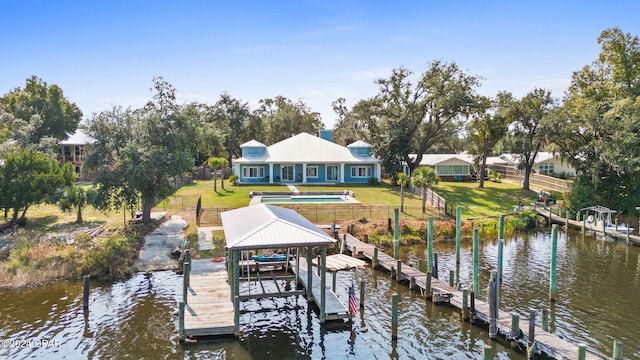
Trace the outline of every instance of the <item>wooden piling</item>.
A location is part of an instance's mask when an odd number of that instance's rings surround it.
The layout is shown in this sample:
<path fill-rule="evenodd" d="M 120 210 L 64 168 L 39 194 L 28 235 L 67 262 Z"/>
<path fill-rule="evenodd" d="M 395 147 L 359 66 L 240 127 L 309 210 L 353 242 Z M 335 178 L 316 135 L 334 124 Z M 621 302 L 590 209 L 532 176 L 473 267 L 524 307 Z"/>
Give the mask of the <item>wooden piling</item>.
<path fill-rule="evenodd" d="M 335 294 L 336 290 L 337 276 L 337 271 L 333 271 L 332 274 L 332 290 Z"/>
<path fill-rule="evenodd" d="M 437 277 L 433 269 L 433 217 L 429 215 L 428 219 L 428 223 L 427 234 L 428 234 L 427 241 L 427 271 L 432 272 L 433 275 L 434 273 L 434 277 Z"/>
<path fill-rule="evenodd" d="M 545 309 L 542 310 L 542 329 L 547 332 L 549 332 L 549 310 L 545 308 Z"/>
<path fill-rule="evenodd" d="M 89 305 L 90 282 L 90 276 L 88 275 L 84 275 L 83 278 L 83 309 L 88 309 Z"/>
<path fill-rule="evenodd" d="M 321 291 L 320 308 L 320 312 L 319 321 L 321 324 L 325 322 L 326 318 L 326 268 L 327 246 L 321 246 L 321 251 L 320 262 L 318 262 L 318 268 L 320 268 L 320 287 Z"/>
<path fill-rule="evenodd" d="M 503 240 L 504 238 L 505 219 L 505 215 L 504 214 L 500 214 L 498 220 L 498 240 Z"/>
<path fill-rule="evenodd" d="M 360 309 L 364 309 L 365 297 L 365 284 L 364 280 L 361 280 L 360 283 L 360 301 L 359 305 Z"/>
<path fill-rule="evenodd" d="M 439 254 L 435 253 L 433 255 L 433 277 L 437 279 L 439 279 L 438 270 L 438 255 Z"/>
<path fill-rule="evenodd" d="M 496 339 L 498 331 L 498 327 L 497 323 L 499 311 L 497 307 L 497 297 L 498 295 L 497 290 L 498 286 L 497 277 L 497 271 L 492 271 L 489 286 L 488 300 L 489 304 L 489 335 L 490 339 Z"/>
<path fill-rule="evenodd" d="M 312 266 L 312 249 L 311 247 L 307 247 L 306 257 L 307 263 L 307 284 L 306 294 L 307 300 L 308 302 L 312 301 L 313 297 L 312 290 L 313 285 L 312 284 L 313 277 Z"/>
<path fill-rule="evenodd" d="M 427 272 L 426 274 L 425 289 L 425 297 L 430 298 L 431 296 L 431 284 L 432 276 L 431 272 Z"/>
<path fill-rule="evenodd" d="M 558 227 L 555 223 L 552 228 L 551 254 L 550 267 L 550 277 L 549 298 L 551 302 L 555 302 L 557 296 L 556 279 L 557 248 L 558 232 Z"/>
<path fill-rule="evenodd" d="M 483 346 L 482 355 L 482 359 L 485 360 L 491 360 L 492 358 L 492 348 L 490 345 L 486 344 L 484 345 Z"/>
<path fill-rule="evenodd" d="M 453 288 L 454 286 L 454 280 L 455 272 L 454 270 L 450 270 L 449 273 L 449 286 Z"/>
<path fill-rule="evenodd" d="M 469 320 L 471 324 L 473 324 L 475 319 L 475 295 L 473 291 L 470 294 L 470 305 Z"/>
<path fill-rule="evenodd" d="M 236 338 L 239 337 L 240 331 L 239 333 L 240 321 L 240 304 L 239 297 L 237 294 L 234 298 L 234 335 Z"/>
<path fill-rule="evenodd" d="M 511 316 L 512 321 L 511 322 L 511 338 L 516 339 L 520 334 L 519 319 L 519 315 L 516 313 L 512 313 Z"/>
<path fill-rule="evenodd" d="M 188 267 L 188 263 L 184 262 L 183 263 L 183 302 L 188 303 L 187 296 L 188 298 L 188 274 L 189 272 Z"/>
<path fill-rule="evenodd" d="M 179 317 L 178 321 L 179 339 L 180 341 L 184 341 L 185 337 L 185 326 L 184 322 L 185 308 L 185 303 L 181 301 L 179 303 Z"/>
<path fill-rule="evenodd" d="M 396 281 L 401 281 L 402 279 L 402 261 L 398 259 L 397 264 L 396 277 Z"/>
<path fill-rule="evenodd" d="M 503 268 L 504 248 L 504 239 L 500 238 L 498 242 L 498 249 L 497 270 L 497 281 L 499 285 L 502 281 Z"/>
<path fill-rule="evenodd" d="M 410 278 L 409 285 L 409 289 L 412 290 L 415 288 L 416 284 L 416 280 L 414 276 L 411 276 Z"/>
<path fill-rule="evenodd" d="M 378 247 L 374 248 L 373 257 L 373 261 L 371 262 L 372 268 L 374 270 L 378 263 Z"/>
<path fill-rule="evenodd" d="M 612 359 L 615 360 L 622 360 L 623 358 L 623 347 L 622 343 L 617 340 L 614 340 L 613 347 L 613 355 Z"/>
<path fill-rule="evenodd" d="M 456 264 L 460 264 L 461 258 L 461 210 L 462 208 L 459 204 L 456 208 Z"/>
<path fill-rule="evenodd" d="M 463 320 L 465 321 L 467 320 L 469 316 L 469 312 L 468 301 L 469 293 L 468 289 L 464 289 L 463 291 L 462 308 L 462 313 L 461 315 Z"/>
<path fill-rule="evenodd" d="M 397 340 L 398 336 L 397 337 L 398 323 L 398 296 L 399 295 L 396 294 L 392 295 L 392 303 L 391 330 L 392 339 L 393 341 Z"/>
<path fill-rule="evenodd" d="M 422 259 L 418 259 L 418 269 L 421 273 L 422 272 L 424 271 L 424 260 Z"/>
<path fill-rule="evenodd" d="M 395 279 L 396 277 L 396 273 L 395 266 L 393 265 L 391 265 L 390 274 L 390 278 Z"/>
<path fill-rule="evenodd" d="M 584 344 L 579 344 L 578 347 L 578 360 L 585 360 L 586 358 L 586 345 Z"/>
<path fill-rule="evenodd" d="M 479 246 L 480 248 L 479 239 L 479 229 L 475 228 L 477 229 L 473 229 L 473 271 L 472 275 L 473 281 L 473 293 L 475 294 L 479 293 Z"/>
<path fill-rule="evenodd" d="M 527 359 L 533 359 L 535 354 L 535 327 L 536 311 L 534 310 L 530 310 L 529 317 L 529 323 L 527 349 Z"/>
<path fill-rule="evenodd" d="M 393 246 L 394 244 L 393 251 L 394 259 L 398 260 L 399 256 L 399 209 L 395 207 L 394 212 L 394 235 Z"/>

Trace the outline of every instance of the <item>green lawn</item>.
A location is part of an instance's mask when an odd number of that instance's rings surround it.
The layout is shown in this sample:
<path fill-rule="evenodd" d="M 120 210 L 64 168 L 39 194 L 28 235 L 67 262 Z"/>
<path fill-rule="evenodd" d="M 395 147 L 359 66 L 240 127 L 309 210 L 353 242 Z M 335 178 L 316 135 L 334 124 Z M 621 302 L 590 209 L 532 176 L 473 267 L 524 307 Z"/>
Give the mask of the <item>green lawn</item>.
<path fill-rule="evenodd" d="M 537 194 L 533 191 L 523 191 L 518 185 L 507 182 L 497 183 L 486 180 L 484 189 L 478 188 L 479 182 L 440 182 L 435 187 L 435 191 L 446 199 L 448 203 L 454 206 L 463 205 L 463 218 L 474 218 L 497 215 L 512 212 L 515 205 L 521 200 L 527 205 L 535 201 Z M 237 208 L 246 206 L 250 203 L 249 193 L 265 191 L 290 191 L 285 185 L 248 185 L 232 186 L 229 182 L 225 182 L 225 191 L 218 182 L 217 193 L 213 191 L 213 181 L 196 181 L 179 189 L 176 195 L 159 204 L 159 208 L 194 208 L 198 198 L 202 196 L 202 208 Z M 342 191 L 346 190 L 354 192 L 356 198 L 363 206 L 378 207 L 400 207 L 400 190 L 398 186 L 393 186 L 388 182 L 384 182 L 377 186 L 348 184 L 316 186 L 312 185 L 296 185 L 300 191 Z M 405 206 L 410 209 L 409 212 L 418 211 L 421 205 L 420 196 L 405 191 Z M 429 209 L 429 214 L 437 214 L 433 209 Z M 342 206 L 333 204 L 329 206 Z M 410 214 L 415 217 L 420 215 Z"/>
<path fill-rule="evenodd" d="M 487 216 L 493 216 L 512 212 L 514 207 L 522 200 L 525 205 L 529 205 L 536 200 L 537 196 L 536 192 L 529 190 L 523 190 L 516 184 L 505 182 L 497 183 L 489 181 L 484 181 L 484 189 L 480 189 L 477 182 L 441 182 L 436 185 L 434 190 L 446 199 L 448 203 L 462 206 L 463 218 L 475 218 Z"/>

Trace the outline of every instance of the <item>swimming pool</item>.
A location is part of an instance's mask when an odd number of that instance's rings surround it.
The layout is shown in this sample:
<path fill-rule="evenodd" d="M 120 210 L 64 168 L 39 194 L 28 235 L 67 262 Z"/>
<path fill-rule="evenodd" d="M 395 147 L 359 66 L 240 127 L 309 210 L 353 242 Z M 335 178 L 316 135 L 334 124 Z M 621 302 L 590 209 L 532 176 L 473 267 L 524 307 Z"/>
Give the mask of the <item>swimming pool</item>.
<path fill-rule="evenodd" d="M 345 203 L 346 201 L 345 196 L 328 196 L 326 195 L 322 196 L 303 195 L 299 196 L 290 196 L 268 197 L 263 196 L 261 199 L 261 203 L 279 204 L 300 203 Z"/>

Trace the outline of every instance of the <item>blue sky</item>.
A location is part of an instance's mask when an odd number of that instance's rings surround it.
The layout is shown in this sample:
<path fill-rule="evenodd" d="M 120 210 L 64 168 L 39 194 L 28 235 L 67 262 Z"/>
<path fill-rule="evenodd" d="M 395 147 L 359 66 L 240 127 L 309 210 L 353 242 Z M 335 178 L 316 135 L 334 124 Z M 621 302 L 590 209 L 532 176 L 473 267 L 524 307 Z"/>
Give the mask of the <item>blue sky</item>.
<path fill-rule="evenodd" d="M 140 107 L 151 97 L 152 77 L 161 75 L 176 88 L 179 102 L 195 101 L 213 104 L 223 92 L 248 102 L 253 110 L 261 99 L 282 95 L 295 101 L 301 99 L 314 111 L 320 112 L 325 125 L 330 129 L 337 118 L 331 109 L 331 102 L 343 96 L 349 106 L 378 92 L 374 79 L 388 77 L 392 69 L 402 66 L 421 74 L 432 60 L 454 61 L 469 73 L 484 77 L 479 93 L 491 96 L 504 89 L 520 97 L 537 87 L 548 89 L 559 99 L 568 86 L 572 73 L 595 60 L 600 50 L 597 39 L 603 29 L 617 27 L 626 33 L 640 35 L 640 1 L 508 1 L 234 1 L 12 1 L 0 1 L 0 95 L 25 84 L 27 78 L 34 75 L 61 87 L 69 100 L 76 103 L 86 116 L 117 105 Z"/>

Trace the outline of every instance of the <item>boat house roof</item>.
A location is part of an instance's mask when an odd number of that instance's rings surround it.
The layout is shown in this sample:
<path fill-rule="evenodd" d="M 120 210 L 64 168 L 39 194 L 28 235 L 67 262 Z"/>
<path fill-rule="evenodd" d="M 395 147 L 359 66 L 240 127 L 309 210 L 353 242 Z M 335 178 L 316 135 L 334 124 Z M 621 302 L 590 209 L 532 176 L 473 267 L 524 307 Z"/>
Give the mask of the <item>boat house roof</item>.
<path fill-rule="evenodd" d="M 223 212 L 221 216 L 226 240 L 226 249 L 231 250 L 244 250 L 278 248 L 317 246 L 333 244 L 337 241 L 294 210 L 265 204 L 259 204 Z"/>

